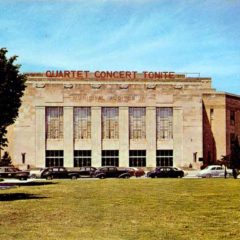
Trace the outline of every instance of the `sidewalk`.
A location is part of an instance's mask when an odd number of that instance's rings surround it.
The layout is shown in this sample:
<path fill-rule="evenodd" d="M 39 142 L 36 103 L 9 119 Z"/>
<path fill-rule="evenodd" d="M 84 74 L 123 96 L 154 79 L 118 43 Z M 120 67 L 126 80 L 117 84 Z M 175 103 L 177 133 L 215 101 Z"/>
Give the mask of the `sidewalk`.
<path fill-rule="evenodd" d="M 197 173 L 201 170 L 184 170 L 185 174 L 184 178 L 198 178 L 197 175 Z"/>

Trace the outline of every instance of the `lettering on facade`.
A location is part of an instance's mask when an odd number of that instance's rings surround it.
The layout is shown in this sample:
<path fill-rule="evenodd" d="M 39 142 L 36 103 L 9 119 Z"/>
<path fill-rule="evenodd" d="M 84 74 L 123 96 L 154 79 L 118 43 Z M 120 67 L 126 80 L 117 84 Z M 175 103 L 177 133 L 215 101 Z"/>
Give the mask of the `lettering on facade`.
<path fill-rule="evenodd" d="M 132 102 L 130 101 L 139 102 L 144 102 L 145 100 L 145 96 L 143 95 L 139 95 L 135 94 L 118 96 L 116 95 L 97 95 L 79 94 L 71 94 L 70 96 L 72 97 L 74 101 L 78 101 L 95 102 Z"/>
<path fill-rule="evenodd" d="M 51 70 L 47 70 L 45 74 L 46 77 L 57 78 L 68 78 L 87 79 L 92 78 L 101 80 L 106 79 L 130 79 L 128 80 L 138 79 L 138 72 L 136 71 L 97 71 L 90 73 L 90 71 L 74 70 L 55 70 L 57 71 Z M 144 71 L 140 74 L 142 74 L 141 78 L 153 80 L 154 79 L 174 79 L 175 77 L 175 73 L 166 71 L 164 72 L 152 72 Z M 37 76 L 35 72 L 33 76 Z M 27 74 L 28 76 L 32 76 L 31 74 Z M 38 75 L 40 76 L 41 75 L 42 77 L 42 74 Z"/>

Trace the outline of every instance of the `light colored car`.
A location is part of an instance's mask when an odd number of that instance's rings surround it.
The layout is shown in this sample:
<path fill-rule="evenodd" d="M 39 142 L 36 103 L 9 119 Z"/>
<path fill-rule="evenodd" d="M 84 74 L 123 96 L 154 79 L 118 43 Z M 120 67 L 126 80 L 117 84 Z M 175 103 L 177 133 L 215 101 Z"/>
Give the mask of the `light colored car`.
<path fill-rule="evenodd" d="M 224 166 L 216 165 L 210 165 L 208 166 L 204 169 L 200 171 L 197 175 L 197 177 L 207 178 L 216 177 L 224 177 L 225 173 L 225 169 Z M 226 169 L 226 173 L 228 177 L 231 176 L 232 176 L 232 170 L 230 169 Z"/>
<path fill-rule="evenodd" d="M 33 168 L 35 169 L 31 169 L 30 172 L 30 178 L 41 178 L 41 173 L 43 172 L 44 168 Z"/>

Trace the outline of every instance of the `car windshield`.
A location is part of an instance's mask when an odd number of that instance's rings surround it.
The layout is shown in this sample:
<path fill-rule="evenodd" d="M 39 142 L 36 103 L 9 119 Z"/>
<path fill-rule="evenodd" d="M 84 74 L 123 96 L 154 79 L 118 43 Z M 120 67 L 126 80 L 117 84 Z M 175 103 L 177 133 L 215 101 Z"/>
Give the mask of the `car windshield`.
<path fill-rule="evenodd" d="M 15 168 L 9 168 L 5 170 L 7 170 L 7 172 L 15 172 L 19 171 Z"/>
<path fill-rule="evenodd" d="M 204 170 L 213 170 L 213 168 L 219 167 L 217 166 L 210 165 L 203 169 Z"/>
<path fill-rule="evenodd" d="M 175 167 L 173 167 L 173 170 L 177 171 L 180 170 L 179 168 Z"/>

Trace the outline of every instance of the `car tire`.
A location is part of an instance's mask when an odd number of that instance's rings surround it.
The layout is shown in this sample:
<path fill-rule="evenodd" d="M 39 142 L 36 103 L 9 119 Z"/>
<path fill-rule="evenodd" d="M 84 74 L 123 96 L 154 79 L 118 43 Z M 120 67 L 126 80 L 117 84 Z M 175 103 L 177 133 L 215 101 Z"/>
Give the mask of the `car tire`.
<path fill-rule="evenodd" d="M 50 175 L 46 177 L 46 180 L 52 180 L 54 178 Z"/>
<path fill-rule="evenodd" d="M 127 175 L 123 178 L 128 179 L 131 177 L 128 175 Z"/>
<path fill-rule="evenodd" d="M 226 176 L 226 178 L 228 178 L 232 177 L 232 174 L 231 173 L 227 173 Z"/>
<path fill-rule="evenodd" d="M 74 176 L 71 176 L 72 181 L 73 180 L 77 180 L 77 176 L 76 175 L 72 175 Z"/>
<path fill-rule="evenodd" d="M 213 176 L 210 174 L 206 174 L 206 178 L 211 178 Z"/>
<path fill-rule="evenodd" d="M 103 175 L 102 175 L 98 178 L 103 179 L 106 177 Z"/>

